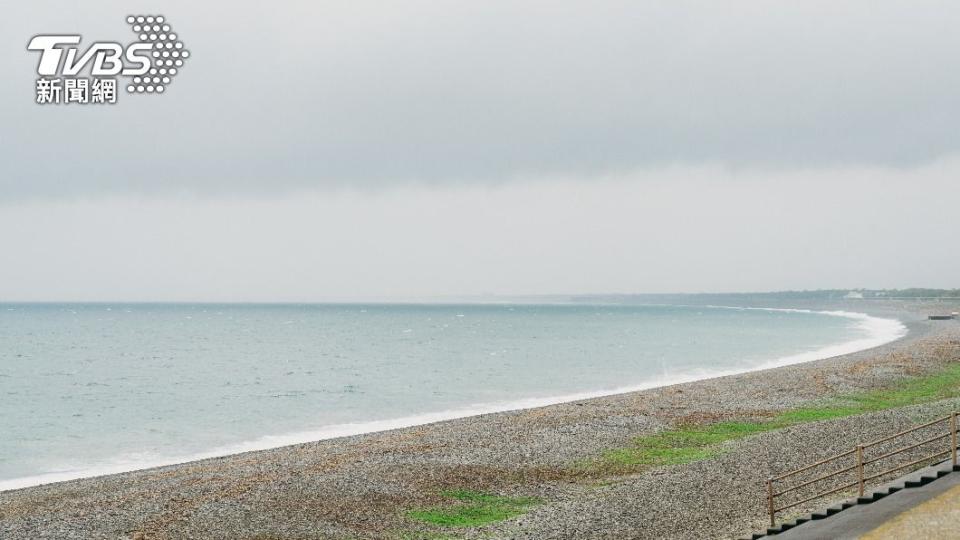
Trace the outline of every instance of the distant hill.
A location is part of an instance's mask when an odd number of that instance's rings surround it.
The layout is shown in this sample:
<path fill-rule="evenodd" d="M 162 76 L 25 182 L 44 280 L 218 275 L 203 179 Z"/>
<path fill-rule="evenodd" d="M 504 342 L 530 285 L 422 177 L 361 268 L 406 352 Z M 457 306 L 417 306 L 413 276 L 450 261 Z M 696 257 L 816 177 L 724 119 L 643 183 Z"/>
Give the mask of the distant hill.
<path fill-rule="evenodd" d="M 713 303 L 720 305 L 729 303 L 739 305 L 745 302 L 756 301 L 806 300 L 813 301 L 835 300 L 924 299 L 960 299 L 960 289 L 944 289 L 911 288 L 907 289 L 832 289 L 770 292 L 735 293 L 646 294 L 613 294 L 581 295 L 573 297 L 573 301 L 584 302 L 653 303 L 692 303 L 696 304 Z"/>

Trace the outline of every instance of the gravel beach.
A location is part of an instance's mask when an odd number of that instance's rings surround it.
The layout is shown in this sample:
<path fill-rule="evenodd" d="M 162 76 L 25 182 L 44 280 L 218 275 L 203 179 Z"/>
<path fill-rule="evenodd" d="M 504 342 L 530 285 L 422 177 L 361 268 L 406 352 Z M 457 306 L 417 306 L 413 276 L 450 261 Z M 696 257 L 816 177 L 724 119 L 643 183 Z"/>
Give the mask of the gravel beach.
<path fill-rule="evenodd" d="M 329 440 L 109 476 L 72 481 L 0 493 L 0 538 L 61 539 L 101 538 L 164 539 L 194 538 L 295 539 L 521 538 L 525 539 L 728 538 L 742 536 L 765 526 L 764 479 L 850 448 L 848 441 L 878 438 L 960 406 L 949 400 L 785 428 L 726 443 L 726 452 L 710 459 L 626 475 L 586 476 L 575 466 L 607 450 L 628 445 L 632 438 L 675 425 L 726 419 L 763 419 L 807 401 L 888 385 L 904 377 L 930 373 L 960 359 L 960 321 L 926 321 L 927 313 L 958 310 L 949 304 L 883 303 L 809 306 L 899 317 L 911 330 L 907 337 L 879 348 L 803 364 L 534 409 L 485 415 L 378 433 Z M 424 524 L 407 517 L 407 510 L 445 504 L 442 490 L 465 489 L 505 495 L 537 497 L 542 502 L 524 515 L 482 527 L 455 529 Z"/>

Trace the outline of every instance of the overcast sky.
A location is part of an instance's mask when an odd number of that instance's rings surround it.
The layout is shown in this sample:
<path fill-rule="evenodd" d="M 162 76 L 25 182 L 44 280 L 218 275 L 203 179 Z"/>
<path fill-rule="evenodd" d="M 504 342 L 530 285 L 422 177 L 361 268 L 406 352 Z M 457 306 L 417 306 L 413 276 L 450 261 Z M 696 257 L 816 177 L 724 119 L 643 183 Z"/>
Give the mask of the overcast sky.
<path fill-rule="evenodd" d="M 0 31 L 0 300 L 136 300 L 295 301 L 483 294 L 740 291 L 814 288 L 959 286 L 960 252 L 955 247 L 960 215 L 960 61 L 960 3 L 944 1 L 609 1 L 384 1 L 166 2 L 110 1 L 34 1 L 5 5 Z M 121 95 L 115 107 L 35 105 L 38 54 L 25 49 L 33 34 L 78 33 L 89 41 L 132 41 L 127 14 L 163 14 L 193 55 L 162 96 Z"/>

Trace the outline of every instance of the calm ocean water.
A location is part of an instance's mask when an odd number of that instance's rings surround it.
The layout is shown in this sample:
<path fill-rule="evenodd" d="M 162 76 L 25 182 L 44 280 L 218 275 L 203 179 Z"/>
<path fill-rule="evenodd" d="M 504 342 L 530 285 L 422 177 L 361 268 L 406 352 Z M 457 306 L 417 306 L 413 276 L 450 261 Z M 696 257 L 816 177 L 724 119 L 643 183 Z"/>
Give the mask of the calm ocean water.
<path fill-rule="evenodd" d="M 697 307 L 589 305 L 17 305 L 0 306 L 0 489 L 184 461 L 190 459 L 492 411 L 519 408 L 812 359 L 873 346 L 897 338 L 905 331 L 898 322 L 849 314 Z"/>

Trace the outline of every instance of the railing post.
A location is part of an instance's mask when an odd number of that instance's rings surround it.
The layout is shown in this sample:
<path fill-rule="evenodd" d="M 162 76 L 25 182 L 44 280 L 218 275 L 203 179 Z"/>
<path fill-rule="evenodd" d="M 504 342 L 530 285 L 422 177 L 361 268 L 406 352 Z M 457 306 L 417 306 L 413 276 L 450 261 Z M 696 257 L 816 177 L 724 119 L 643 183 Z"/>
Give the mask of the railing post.
<path fill-rule="evenodd" d="M 864 496 L 864 467 L 863 460 L 863 445 L 856 445 L 857 468 L 858 482 L 859 496 Z"/>
<path fill-rule="evenodd" d="M 957 412 L 952 412 L 950 422 L 951 438 L 951 456 L 953 469 L 957 469 L 958 461 L 957 449 L 958 445 L 957 436 Z"/>
<path fill-rule="evenodd" d="M 772 478 L 768 478 L 767 483 L 768 507 L 770 522 L 770 526 L 775 528 L 775 508 L 773 495 Z"/>

